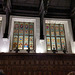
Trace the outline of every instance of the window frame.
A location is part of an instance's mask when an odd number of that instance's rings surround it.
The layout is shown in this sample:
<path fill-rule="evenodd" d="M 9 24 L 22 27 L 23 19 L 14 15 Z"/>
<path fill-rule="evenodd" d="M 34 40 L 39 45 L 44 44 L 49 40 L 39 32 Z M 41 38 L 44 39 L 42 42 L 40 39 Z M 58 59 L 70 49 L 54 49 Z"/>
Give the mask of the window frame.
<path fill-rule="evenodd" d="M 17 45 L 18 48 L 19 40 L 19 36 L 23 36 L 23 42 L 22 40 L 23 44 L 22 49 L 18 49 L 21 50 L 28 50 L 29 48 L 28 49 L 24 49 L 24 40 L 25 36 L 28 36 L 28 48 L 30 45 L 29 46 L 30 38 L 29 40 L 30 36 L 33 36 L 33 49 L 30 50 L 34 50 L 34 26 L 34 22 L 22 22 L 18 21 L 14 21 L 14 26 L 15 24 L 15 22 L 19 23 L 18 26 L 19 24 L 18 31 L 18 35 L 14 35 L 14 27 L 13 30 L 13 40 L 12 45 L 14 41 L 14 36 L 18 36 Z M 23 35 L 19 35 L 20 27 L 20 23 L 23 23 Z M 25 35 L 25 23 L 29 23 L 28 25 L 29 27 L 28 31 L 28 35 Z M 30 23 L 32 23 L 33 23 L 33 35 L 30 35 Z M 13 44 L 12 47 L 13 51 L 14 49 L 13 48 Z"/>
<path fill-rule="evenodd" d="M 46 23 L 45 21 L 45 34 L 47 34 L 46 31 L 46 25 L 48 24 L 49 26 L 49 36 L 46 35 L 46 50 L 48 51 L 52 51 L 52 44 L 51 37 L 55 37 L 55 46 L 57 51 L 63 51 L 62 46 L 61 38 L 64 37 L 65 39 L 65 50 L 67 50 L 66 39 L 65 35 L 65 31 L 64 24 L 57 24 L 53 23 L 55 24 L 49 23 Z M 56 36 L 56 32 L 55 25 L 64 25 L 63 26 L 64 36 L 61 36 L 60 31 L 60 26 L 59 27 L 59 36 Z M 61 50 L 59 50 L 57 49 L 57 45 L 56 38 L 58 37 L 60 37 L 60 42 Z M 50 42 L 51 50 L 48 50 L 47 45 L 47 37 L 50 37 Z M 49 25 L 54 25 L 54 36 L 51 36 L 51 26 Z"/>

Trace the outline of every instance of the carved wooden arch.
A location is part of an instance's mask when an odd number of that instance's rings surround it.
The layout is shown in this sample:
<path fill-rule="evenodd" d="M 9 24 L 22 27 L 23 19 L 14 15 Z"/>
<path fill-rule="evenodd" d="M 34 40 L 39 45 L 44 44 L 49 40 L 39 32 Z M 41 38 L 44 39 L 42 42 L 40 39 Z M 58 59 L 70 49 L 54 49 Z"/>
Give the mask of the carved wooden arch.
<path fill-rule="evenodd" d="M 69 72 L 68 75 L 75 75 L 75 71 L 71 71 L 73 72 Z"/>

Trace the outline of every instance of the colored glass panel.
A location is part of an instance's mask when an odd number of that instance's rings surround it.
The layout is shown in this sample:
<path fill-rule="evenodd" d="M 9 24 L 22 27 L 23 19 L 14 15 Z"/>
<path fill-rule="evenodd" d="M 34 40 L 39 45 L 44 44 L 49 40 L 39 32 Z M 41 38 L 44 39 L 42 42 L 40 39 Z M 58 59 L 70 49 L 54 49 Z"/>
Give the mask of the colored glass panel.
<path fill-rule="evenodd" d="M 23 36 L 19 36 L 19 38 L 18 49 L 22 49 L 23 43 Z"/>
<path fill-rule="evenodd" d="M 51 50 L 50 39 L 50 37 L 46 37 L 47 43 L 47 50 Z"/>
<path fill-rule="evenodd" d="M 64 30 L 63 27 L 64 29 L 63 25 L 60 25 L 60 30 L 63 31 Z"/>
<path fill-rule="evenodd" d="M 33 35 L 34 23 L 30 23 L 30 27 L 29 25 L 30 29 L 30 35 Z"/>
<path fill-rule="evenodd" d="M 19 26 L 19 35 L 23 35 L 23 23 L 20 23 Z"/>
<path fill-rule="evenodd" d="M 18 29 L 19 27 L 19 22 L 14 22 L 14 29 Z"/>
<path fill-rule="evenodd" d="M 54 25 L 51 25 L 51 36 L 54 36 Z"/>
<path fill-rule="evenodd" d="M 61 36 L 64 36 L 64 31 L 60 31 Z"/>
<path fill-rule="evenodd" d="M 63 25 L 60 25 L 60 32 L 61 36 L 64 36 L 64 30 L 63 27 L 64 29 Z"/>
<path fill-rule="evenodd" d="M 27 22 L 25 22 L 25 35 L 28 35 L 29 27 L 29 23 Z"/>
<path fill-rule="evenodd" d="M 62 49 L 63 51 L 65 48 L 65 38 L 63 37 L 61 37 Z"/>
<path fill-rule="evenodd" d="M 59 25 L 55 25 L 56 35 L 56 36 L 60 36 L 59 31 Z"/>
<path fill-rule="evenodd" d="M 55 39 L 55 37 L 51 37 L 52 49 L 52 50 L 56 50 Z"/>
<path fill-rule="evenodd" d="M 17 46 L 18 36 L 14 36 L 13 39 L 13 49 L 16 49 Z"/>
<path fill-rule="evenodd" d="M 14 35 L 18 35 L 18 34 L 19 22 L 14 22 Z"/>
<path fill-rule="evenodd" d="M 13 43 L 13 49 L 16 49 L 17 46 L 18 45 L 18 50 L 19 49 L 23 49 L 23 46 L 25 50 L 28 49 L 28 45 L 30 49 L 33 49 L 33 42 L 34 28 L 34 23 L 32 22 L 16 22 L 15 20 L 14 25 L 14 31 L 13 36 L 16 36 L 17 34 L 17 41 L 16 40 L 15 42 L 15 37 L 12 39 L 14 40 Z M 23 42 L 23 31 L 24 33 L 24 45 Z M 17 42 L 18 42 L 18 44 L 17 44 Z M 31 35 L 31 36 L 30 37 L 30 35 Z M 18 37 L 19 37 L 19 38 L 18 39 Z M 16 44 L 15 46 L 16 43 L 17 45 Z"/>
<path fill-rule="evenodd" d="M 28 36 L 25 36 L 24 39 L 24 49 L 28 49 Z"/>
<path fill-rule="evenodd" d="M 14 35 L 18 35 L 18 29 L 14 29 Z"/>
<path fill-rule="evenodd" d="M 33 49 L 33 36 L 30 36 L 29 39 L 29 45 L 30 49 Z"/>
<path fill-rule="evenodd" d="M 49 24 L 46 24 L 46 36 L 50 36 L 49 28 Z"/>
<path fill-rule="evenodd" d="M 57 46 L 57 50 L 61 50 L 60 38 L 61 37 L 56 37 Z"/>

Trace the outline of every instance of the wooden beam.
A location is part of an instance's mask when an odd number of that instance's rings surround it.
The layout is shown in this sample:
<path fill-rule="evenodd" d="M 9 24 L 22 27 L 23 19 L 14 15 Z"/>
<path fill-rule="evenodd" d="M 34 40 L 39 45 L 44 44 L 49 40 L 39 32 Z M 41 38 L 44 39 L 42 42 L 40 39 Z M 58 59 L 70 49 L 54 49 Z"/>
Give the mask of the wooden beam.
<path fill-rule="evenodd" d="M 39 15 L 40 13 L 40 39 L 44 39 L 43 27 L 44 25 L 44 17 L 47 12 L 47 8 L 49 1 L 50 0 L 41 0 L 39 11 L 40 9 L 40 11 Z"/>
<path fill-rule="evenodd" d="M 40 14 L 39 12 L 40 16 L 40 39 L 44 39 L 43 29 L 44 17 L 44 4 L 43 0 L 41 0 L 40 7 L 39 11 L 40 9 Z"/>
<path fill-rule="evenodd" d="M 3 37 L 4 38 L 8 38 L 9 33 L 8 35 L 9 26 L 9 22 L 11 9 L 11 0 L 3 0 L 3 10 L 5 11 L 6 15 L 6 22 L 5 31 Z"/>
<path fill-rule="evenodd" d="M 27 13 L 34 14 L 39 14 L 39 12 L 37 11 L 33 11 L 27 10 L 23 10 L 15 9 L 17 10 L 13 9 L 12 8 L 12 12 L 22 13 L 26 13 L 29 14 Z"/>
<path fill-rule="evenodd" d="M 8 36 L 9 24 L 10 14 L 8 8 L 6 8 L 6 21 L 5 32 L 3 38 L 8 38 Z"/>
<path fill-rule="evenodd" d="M 44 23 L 44 13 L 43 11 L 40 17 L 40 39 L 44 39 L 43 27 Z"/>

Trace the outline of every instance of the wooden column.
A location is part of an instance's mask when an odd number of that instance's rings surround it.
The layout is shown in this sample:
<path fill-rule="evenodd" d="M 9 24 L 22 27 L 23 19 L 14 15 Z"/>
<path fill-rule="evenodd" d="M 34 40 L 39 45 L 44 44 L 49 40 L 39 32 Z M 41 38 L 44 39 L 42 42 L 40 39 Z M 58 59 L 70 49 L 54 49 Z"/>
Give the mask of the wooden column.
<path fill-rule="evenodd" d="M 40 39 L 44 39 L 43 29 L 44 21 L 44 10 L 40 16 Z"/>
<path fill-rule="evenodd" d="M 4 23 L 6 23 L 5 27 L 5 31 L 3 37 L 4 38 L 8 38 L 9 34 L 8 32 L 9 30 L 9 22 L 11 9 L 10 10 L 11 6 L 11 0 L 2 0 L 3 2 L 3 10 L 5 11 L 6 15 L 6 22 Z"/>
<path fill-rule="evenodd" d="M 6 23 L 5 32 L 3 38 L 8 38 L 9 33 L 8 35 L 9 27 L 9 23 L 10 15 L 8 7 L 7 6 L 5 12 L 6 10 Z"/>
<path fill-rule="evenodd" d="M 44 17 L 47 12 L 47 9 L 49 1 L 47 0 L 41 0 L 40 5 L 40 39 L 44 39 L 43 27 L 45 22 L 44 21 Z"/>

